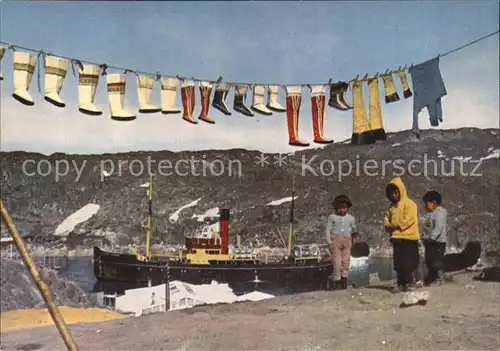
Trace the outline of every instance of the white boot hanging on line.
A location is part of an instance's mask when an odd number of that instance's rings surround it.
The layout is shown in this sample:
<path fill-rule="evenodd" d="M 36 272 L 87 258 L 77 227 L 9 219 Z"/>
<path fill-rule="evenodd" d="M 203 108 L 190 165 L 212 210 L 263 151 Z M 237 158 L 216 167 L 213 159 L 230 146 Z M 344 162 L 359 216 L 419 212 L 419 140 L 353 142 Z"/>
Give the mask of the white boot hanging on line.
<path fill-rule="evenodd" d="M 80 68 L 79 81 L 78 85 L 79 105 L 79 111 L 85 114 L 95 116 L 102 115 L 102 111 L 96 107 L 94 103 L 96 92 L 98 86 L 100 70 L 100 66 L 83 64 Z"/>
<path fill-rule="evenodd" d="M 37 56 L 32 55 L 31 53 L 23 52 L 14 52 L 13 59 L 14 66 L 13 69 L 14 91 L 12 97 L 21 103 L 28 106 L 33 106 L 34 102 L 31 96 L 28 91 L 30 87 L 33 75 L 37 61 Z"/>
<path fill-rule="evenodd" d="M 286 112 L 287 110 L 285 107 L 278 102 L 278 97 L 280 86 L 278 85 L 270 85 L 268 88 L 268 99 L 267 108 L 275 112 Z"/>
<path fill-rule="evenodd" d="M 5 53 L 6 49 L 5 47 L 0 47 L 0 64 L 2 60 Z M 3 80 L 3 75 L 1 71 L 0 72 L 0 81 Z"/>
<path fill-rule="evenodd" d="M 155 79 L 153 77 L 145 75 L 138 75 L 137 78 L 138 100 L 139 102 L 139 113 L 156 113 L 162 110 L 161 108 L 150 104 L 151 97 L 154 86 Z"/>
<path fill-rule="evenodd" d="M 126 86 L 126 74 L 107 74 L 107 85 L 108 97 L 111 115 L 111 119 L 119 121 L 130 121 L 136 119 L 135 115 L 125 110 L 124 109 L 125 96 Z"/>
<path fill-rule="evenodd" d="M 266 88 L 263 86 L 254 86 L 253 89 L 253 100 L 252 104 L 251 109 L 261 114 L 266 115 L 272 115 L 272 111 L 267 108 L 265 104 L 265 92 Z"/>
<path fill-rule="evenodd" d="M 164 114 L 176 114 L 181 113 L 181 109 L 175 106 L 176 99 L 177 95 L 177 88 L 179 83 L 177 78 L 167 77 L 169 78 L 161 78 L 161 112 Z"/>
<path fill-rule="evenodd" d="M 45 59 L 45 95 L 44 99 L 54 105 L 58 107 L 64 108 L 66 106 L 64 102 L 59 95 L 61 91 L 66 76 L 69 60 L 53 56 L 47 56 Z"/>

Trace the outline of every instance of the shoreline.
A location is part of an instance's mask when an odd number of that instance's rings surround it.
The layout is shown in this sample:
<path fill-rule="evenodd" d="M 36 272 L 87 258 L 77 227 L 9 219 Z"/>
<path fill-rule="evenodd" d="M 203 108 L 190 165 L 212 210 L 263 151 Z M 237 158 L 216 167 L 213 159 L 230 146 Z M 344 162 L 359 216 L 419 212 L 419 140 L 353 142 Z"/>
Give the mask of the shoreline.
<path fill-rule="evenodd" d="M 380 349 L 407 350 L 409 345 L 414 349 L 497 349 L 500 312 L 498 308 L 498 291 L 500 283 L 486 283 L 473 280 L 473 274 L 465 272 L 454 275 L 454 282 L 441 286 L 435 286 L 418 290 L 430 292 L 427 305 L 398 308 L 404 294 L 392 294 L 386 291 L 386 283 L 363 288 L 340 291 L 319 291 L 286 296 L 256 302 L 199 306 L 189 309 L 89 324 L 74 324 L 69 327 L 81 349 L 156 349 L 213 350 L 228 349 L 251 350 L 287 350 Z M 12 350 L 36 341 L 39 350 L 51 350 L 63 347 L 63 343 L 53 326 L 2 332 L 2 350 Z M 226 332 L 234 329 L 234 325 L 238 325 L 237 332 Z"/>

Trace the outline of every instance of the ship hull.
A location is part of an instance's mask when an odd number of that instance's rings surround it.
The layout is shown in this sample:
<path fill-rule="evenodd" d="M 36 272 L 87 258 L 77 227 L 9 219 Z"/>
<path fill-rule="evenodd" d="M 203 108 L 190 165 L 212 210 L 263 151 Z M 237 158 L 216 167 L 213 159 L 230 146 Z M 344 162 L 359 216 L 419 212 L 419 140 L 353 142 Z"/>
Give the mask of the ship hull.
<path fill-rule="evenodd" d="M 139 261 L 135 255 L 108 253 L 94 246 L 94 275 L 98 282 L 98 289 L 107 293 L 122 293 L 125 289 L 129 289 L 162 284 L 168 281 L 177 280 L 192 284 L 208 284 L 214 281 L 221 283 L 226 283 L 235 290 L 244 292 L 248 288 L 255 285 L 274 290 L 285 290 L 289 292 L 302 292 L 326 289 L 328 278 L 332 273 L 332 264 L 327 261 L 320 262 L 256 264 L 241 263 L 201 265 L 176 262 L 170 262 L 167 267 L 167 259 L 147 262 Z"/>

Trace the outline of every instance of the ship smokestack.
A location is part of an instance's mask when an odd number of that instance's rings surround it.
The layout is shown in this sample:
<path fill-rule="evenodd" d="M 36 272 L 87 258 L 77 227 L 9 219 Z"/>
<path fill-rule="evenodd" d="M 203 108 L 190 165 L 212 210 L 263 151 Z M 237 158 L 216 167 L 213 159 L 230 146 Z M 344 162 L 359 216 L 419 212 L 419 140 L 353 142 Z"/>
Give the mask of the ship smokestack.
<path fill-rule="evenodd" d="M 221 254 L 225 254 L 227 255 L 229 251 L 229 226 L 230 210 L 228 209 L 220 209 L 220 227 L 221 249 Z"/>

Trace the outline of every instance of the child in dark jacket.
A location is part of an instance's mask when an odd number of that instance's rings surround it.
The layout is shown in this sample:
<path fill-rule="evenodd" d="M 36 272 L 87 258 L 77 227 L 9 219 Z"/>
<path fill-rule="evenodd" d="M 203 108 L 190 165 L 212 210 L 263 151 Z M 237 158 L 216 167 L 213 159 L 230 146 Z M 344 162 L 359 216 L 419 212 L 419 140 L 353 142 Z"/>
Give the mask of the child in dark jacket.
<path fill-rule="evenodd" d="M 442 195 L 436 191 L 429 191 L 423 196 L 423 200 L 426 211 L 425 219 L 422 236 L 422 240 L 425 248 L 425 260 L 428 272 L 424 280 L 424 285 L 429 285 L 435 282 L 442 284 L 446 278 L 444 274 L 444 257 L 446 249 L 447 237 L 447 211 L 442 206 Z"/>

